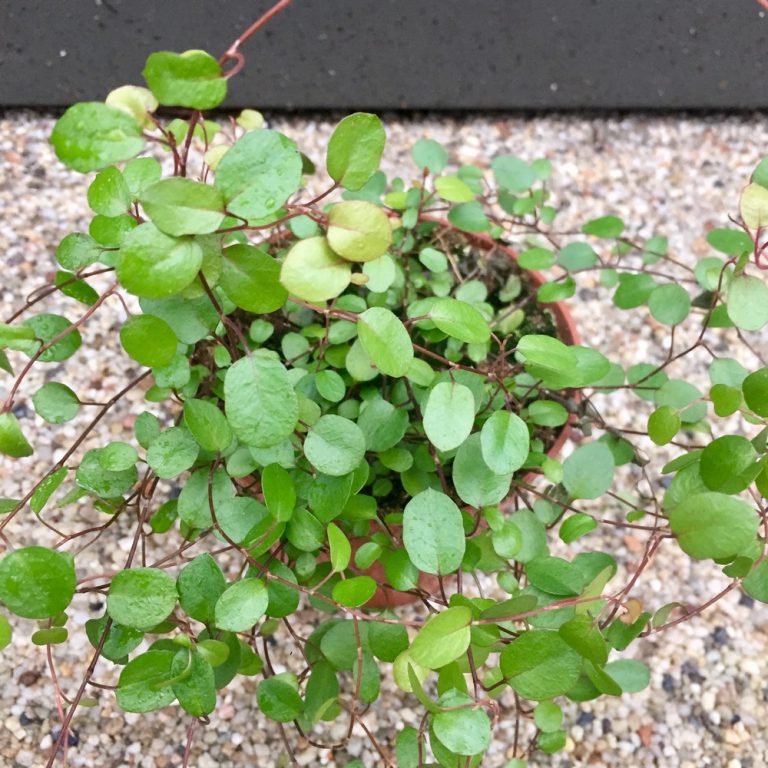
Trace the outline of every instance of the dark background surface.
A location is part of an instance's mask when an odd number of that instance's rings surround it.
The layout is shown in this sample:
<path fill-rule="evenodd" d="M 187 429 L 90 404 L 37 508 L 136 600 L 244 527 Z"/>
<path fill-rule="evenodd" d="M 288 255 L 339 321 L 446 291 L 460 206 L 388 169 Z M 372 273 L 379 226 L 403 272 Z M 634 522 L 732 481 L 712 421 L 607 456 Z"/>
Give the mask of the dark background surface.
<path fill-rule="evenodd" d="M 768 17 L 754 0 L 297 0 L 246 45 L 247 69 L 231 82 L 227 105 L 280 109 L 391 108 L 416 109 L 681 109 L 754 109 L 768 106 Z M 140 74 L 146 55 L 155 50 L 206 49 L 218 56 L 252 21 L 273 4 L 271 0 L 0 0 L 0 106 L 59 106 L 85 99 L 102 99 L 110 89 L 126 83 L 143 84 Z"/>

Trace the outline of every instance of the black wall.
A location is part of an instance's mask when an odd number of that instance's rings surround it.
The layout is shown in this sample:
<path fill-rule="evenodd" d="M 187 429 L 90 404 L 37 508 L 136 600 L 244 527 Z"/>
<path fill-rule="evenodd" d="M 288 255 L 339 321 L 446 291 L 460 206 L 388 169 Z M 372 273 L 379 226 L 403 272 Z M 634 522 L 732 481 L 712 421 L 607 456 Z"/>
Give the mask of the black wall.
<path fill-rule="evenodd" d="M 768 106 L 768 17 L 755 0 L 297 0 L 246 45 L 247 67 L 231 84 L 228 105 L 276 108 L 406 108 L 473 109 L 610 108 L 760 108 Z M 150 51 L 202 48 L 219 55 L 242 30 L 272 4 L 271 0 L 0 0 L 0 106 L 63 106 L 78 100 L 103 98 L 111 88 L 127 83 L 143 84 L 139 73 Z"/>

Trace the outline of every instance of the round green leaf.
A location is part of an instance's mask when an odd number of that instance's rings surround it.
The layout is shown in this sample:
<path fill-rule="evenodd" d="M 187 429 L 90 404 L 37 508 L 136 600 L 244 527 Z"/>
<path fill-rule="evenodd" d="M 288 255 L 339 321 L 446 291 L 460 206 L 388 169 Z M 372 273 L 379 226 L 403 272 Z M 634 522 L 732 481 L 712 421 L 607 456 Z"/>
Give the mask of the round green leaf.
<path fill-rule="evenodd" d="M 763 279 L 742 274 L 733 278 L 729 287 L 727 297 L 727 311 L 729 319 L 741 330 L 758 331 L 768 323 L 768 288 Z M 768 190 L 763 190 L 768 196 Z"/>
<path fill-rule="evenodd" d="M 307 434 L 304 445 L 304 451 L 308 460 L 318 471 L 331 476 L 342 476 L 354 471 L 363 459 L 365 452 L 365 438 L 359 427 L 353 422 L 340 416 L 331 414 L 322 416 Z"/>
<path fill-rule="evenodd" d="M 746 404 L 757 415 L 763 417 L 768 417 L 768 368 L 763 368 L 748 375 L 742 382 L 742 388 Z"/>
<path fill-rule="evenodd" d="M 282 723 L 291 722 L 300 716 L 303 710 L 303 703 L 296 688 L 295 677 L 290 673 L 283 673 L 266 678 L 260 683 L 257 692 L 257 700 L 259 708 L 269 719 Z"/>
<path fill-rule="evenodd" d="M 632 659 L 619 659 L 605 664 L 604 671 L 618 683 L 624 693 L 635 693 L 643 690 L 650 684 L 650 672 L 647 666 L 641 661 Z"/>
<path fill-rule="evenodd" d="M 624 224 L 622 220 L 615 216 L 604 216 L 592 220 L 586 223 L 582 227 L 582 233 L 603 238 L 619 238 L 624 229 Z"/>
<path fill-rule="evenodd" d="M 107 610 L 111 618 L 124 626 L 139 629 L 148 629 L 161 622 L 173 611 L 177 600 L 176 586 L 172 578 L 164 571 L 154 568 L 136 568 L 123 571 L 114 576 L 110 585 L 107 601 Z"/>
<path fill-rule="evenodd" d="M 518 415 L 505 411 L 497 411 L 486 421 L 481 430 L 480 437 L 482 455 L 485 463 L 491 470 L 500 475 L 513 473 L 523 465 L 528 455 L 530 438 L 528 428 L 524 421 Z"/>
<path fill-rule="evenodd" d="M 388 216 L 380 207 L 367 201 L 357 200 L 338 203 L 329 211 L 327 238 L 332 249 L 340 256 L 349 261 L 358 262 L 367 262 L 378 258 L 385 253 L 392 240 L 392 232 Z"/>
<path fill-rule="evenodd" d="M 614 460 L 611 451 L 604 443 L 594 442 L 578 447 L 563 463 L 563 484 L 570 495 L 577 499 L 596 499 L 609 489 L 613 481 L 614 467 Z"/>
<path fill-rule="evenodd" d="M 218 565 L 211 555 L 204 553 L 195 558 L 180 570 L 177 580 L 177 589 L 181 608 L 192 618 L 205 623 L 213 622 L 214 615 L 214 606 L 226 588 L 226 581 Z"/>
<path fill-rule="evenodd" d="M 163 432 L 152 441 L 147 452 L 147 462 L 158 477 L 166 479 L 174 478 L 193 466 L 197 458 L 199 451 L 198 443 L 189 431 L 182 427 L 171 427 Z"/>
<path fill-rule="evenodd" d="M 343 378 L 335 371 L 327 369 L 318 372 L 315 376 L 315 385 L 319 394 L 324 398 L 332 402 L 337 403 L 343 400 L 346 390 Z"/>
<path fill-rule="evenodd" d="M 536 181 L 535 173 L 529 164 L 514 155 L 502 155 L 494 158 L 490 164 L 497 183 L 512 192 L 517 193 L 526 192 Z"/>
<path fill-rule="evenodd" d="M 577 358 L 574 350 L 555 338 L 543 335 L 531 334 L 521 337 L 517 347 L 517 352 L 528 371 L 534 376 L 545 379 L 549 376 L 554 375 L 560 376 L 573 374 L 577 367 Z"/>
<path fill-rule="evenodd" d="M 384 147 L 386 136 L 381 122 L 377 116 L 369 113 L 355 113 L 344 118 L 335 128 L 328 145 L 326 161 L 329 176 L 338 184 L 349 190 L 359 190 L 364 186 L 379 166 Z"/>
<path fill-rule="evenodd" d="M 713 440 L 701 453 L 699 469 L 702 480 L 708 489 L 728 494 L 735 494 L 745 490 L 760 471 L 761 467 L 757 462 L 757 454 L 751 442 L 743 436 L 735 435 L 726 435 Z"/>
<path fill-rule="evenodd" d="M 745 502 L 718 492 L 691 494 L 676 505 L 669 516 L 670 525 L 678 540 L 680 547 L 690 556 L 697 559 L 724 559 L 734 557 L 752 544 L 760 523 L 760 518 L 752 508 Z"/>
<path fill-rule="evenodd" d="M 81 335 L 77 329 L 66 330 L 71 327 L 71 322 L 65 317 L 60 315 L 43 313 L 31 317 L 23 324 L 33 329 L 36 338 L 47 344 L 62 333 L 66 334 L 53 344 L 40 355 L 38 359 L 42 362 L 60 362 L 69 358 L 80 348 L 82 341 Z"/>
<path fill-rule="evenodd" d="M 265 613 L 268 605 L 269 600 L 267 588 L 260 580 L 253 578 L 246 578 L 229 585 L 216 602 L 215 607 L 215 625 L 219 629 L 235 632 L 244 632 L 250 630 Z"/>
<path fill-rule="evenodd" d="M 573 271 L 590 268 L 598 263 L 598 255 L 588 243 L 580 242 L 573 242 L 563 247 L 559 252 L 557 258 L 557 262 L 566 269 Z M 544 254 L 550 254 L 545 249 Z"/>
<path fill-rule="evenodd" d="M 484 461 L 480 434 L 474 433 L 459 448 L 454 459 L 452 473 L 454 486 L 458 495 L 465 503 L 477 508 L 497 504 L 503 500 L 509 492 L 512 477 L 512 473 L 497 474 Z"/>
<path fill-rule="evenodd" d="M 80 404 L 79 397 L 68 387 L 58 382 L 49 382 L 41 387 L 32 397 L 33 404 L 37 413 L 49 423 L 58 424 L 64 423 L 74 418 L 77 414 Z"/>
<path fill-rule="evenodd" d="M 42 547 L 33 546 L 16 550 L 7 554 L 0 562 L 0 601 L 13 613 L 20 617 L 32 619 L 45 619 L 59 614 L 68 607 L 74 595 L 76 584 L 76 579 L 73 559 L 69 555 Z"/>
<path fill-rule="evenodd" d="M 106 105 L 119 109 L 134 118 L 143 128 L 153 128 L 153 122 L 150 115 L 156 111 L 159 105 L 157 100 L 150 90 L 139 86 L 125 85 L 110 91 L 105 100 Z"/>
<path fill-rule="evenodd" d="M 555 632 L 540 630 L 530 630 L 525 632 L 504 648 L 500 655 L 500 665 L 502 673 L 510 685 L 517 693 L 525 698 L 538 701 L 549 699 L 566 693 L 575 685 L 581 672 L 582 662 L 580 655 Z"/>
<path fill-rule="evenodd" d="M 668 405 L 665 405 L 658 408 L 650 414 L 648 421 L 648 433 L 652 441 L 658 445 L 664 445 L 673 440 L 680 428 L 682 424 L 678 410 Z"/>
<path fill-rule="evenodd" d="M 176 654 L 171 667 L 174 682 L 172 686 L 173 693 L 178 699 L 179 703 L 188 714 L 194 717 L 202 717 L 209 714 L 215 709 L 217 700 L 214 670 L 205 656 L 196 649 L 192 650 L 182 649 Z"/>
<path fill-rule="evenodd" d="M 283 441 L 292 434 L 298 419 L 298 400 L 287 371 L 279 361 L 269 353 L 255 352 L 252 356 L 240 359 L 227 370 L 224 385 L 226 417 L 235 435 L 245 444 L 260 448 L 271 447 Z"/>
<path fill-rule="evenodd" d="M 102 450 L 95 449 L 87 452 L 80 463 L 76 473 L 76 481 L 79 486 L 102 498 L 113 499 L 121 496 L 134 486 L 138 478 L 138 472 L 135 466 L 131 466 L 127 469 L 116 471 L 105 468 L 105 463 L 109 466 L 110 452 L 106 453 L 104 463 L 102 459 Z"/>
<path fill-rule="evenodd" d="M 465 441 L 471 432 L 475 417 L 475 400 L 471 390 L 466 386 L 452 382 L 439 382 L 430 392 L 423 413 L 423 426 L 429 440 L 438 450 L 447 451 L 455 449 Z"/>
<path fill-rule="evenodd" d="M 362 575 L 341 580 L 334 585 L 332 592 L 333 599 L 344 606 L 355 607 L 362 606 L 370 600 L 376 592 L 377 586 L 375 581 L 369 576 Z"/>
<path fill-rule="evenodd" d="M 51 136 L 51 142 L 58 158 L 68 167 L 83 173 L 100 169 L 112 164 L 132 158 L 144 148 L 141 126 L 133 117 L 120 110 L 99 102 L 83 102 L 71 106 L 56 123 Z"/>
<path fill-rule="evenodd" d="M 324 301 L 337 297 L 349 285 L 351 278 L 351 265 L 336 254 L 324 237 L 312 237 L 299 241 L 290 249 L 281 267 L 280 281 L 290 294 L 306 301 Z"/>
<path fill-rule="evenodd" d="M 460 203 L 472 201 L 475 195 L 471 188 L 463 181 L 456 176 L 444 176 L 435 179 L 435 189 L 437 193 L 441 198 L 450 202 Z"/>
<path fill-rule="evenodd" d="M 421 138 L 413 146 L 411 152 L 413 160 L 419 169 L 424 170 L 426 169 L 433 174 L 440 174 L 448 163 L 448 154 L 444 147 L 433 139 Z"/>
<path fill-rule="evenodd" d="M 744 231 L 735 229 L 723 228 L 715 228 L 707 233 L 706 241 L 715 249 L 730 256 L 740 256 L 753 250 L 754 244 L 751 238 Z"/>
<path fill-rule="evenodd" d="M 145 298 L 158 299 L 178 293 L 185 288 L 194 280 L 202 265 L 203 257 L 202 249 L 198 243 L 188 238 L 174 238 L 162 233 L 153 223 L 144 223 L 126 234 L 119 252 L 116 267 L 117 276 L 122 286 L 131 293 Z"/>
<path fill-rule="evenodd" d="M 684 287 L 674 283 L 655 286 L 648 299 L 648 307 L 653 317 L 658 321 L 666 325 L 675 325 L 683 321 L 688 315 L 691 305 L 691 299 Z"/>
<path fill-rule="evenodd" d="M 474 700 L 466 694 L 453 690 L 442 696 L 438 703 L 446 709 L 435 714 L 432 723 L 435 735 L 444 746 L 454 754 L 470 756 L 482 754 L 490 744 L 491 723 L 484 709 L 476 708 Z"/>
<path fill-rule="evenodd" d="M 278 211 L 298 188 L 300 184 L 302 164 L 301 156 L 294 142 L 278 132 L 267 129 L 258 129 L 246 133 L 224 154 L 216 169 L 215 187 L 221 191 L 227 204 L 227 210 L 233 214 L 248 219 L 262 219 Z"/>
<path fill-rule="evenodd" d="M 751 183 L 743 190 L 740 202 L 740 210 L 743 221 L 750 229 L 757 230 L 762 228 L 768 225 L 768 189 L 756 183 Z"/>
<path fill-rule="evenodd" d="M 125 711 L 140 713 L 155 711 L 171 704 L 176 697 L 169 682 L 172 676 L 171 668 L 176 652 L 171 650 L 157 650 L 144 653 L 131 660 L 121 672 L 116 693 L 118 705 Z"/>
<path fill-rule="evenodd" d="M 223 451 L 229 446 L 232 440 L 232 432 L 224 414 L 217 406 L 210 402 L 197 399 L 185 401 L 184 408 L 184 414 L 185 424 L 197 442 L 203 449 L 216 452 Z"/>
<path fill-rule="evenodd" d="M 154 52 L 148 58 L 142 73 L 144 78 L 152 92 L 159 102 L 166 106 L 179 106 L 199 110 L 208 110 L 216 107 L 226 98 L 227 88 L 227 81 L 222 75 L 221 67 L 215 58 L 202 50 L 190 50 L 180 54 L 166 51 Z"/>
<path fill-rule="evenodd" d="M 128 470 L 134 466 L 138 460 L 138 454 L 134 446 L 128 443 L 120 441 L 116 441 L 108 444 L 102 448 L 97 450 L 97 460 L 103 469 L 112 472 L 120 472 Z"/>
<path fill-rule="evenodd" d="M 460 510 L 450 498 L 441 492 L 429 488 L 415 495 L 405 507 L 403 518 L 403 541 L 410 560 L 419 570 L 429 573 L 443 575 L 454 572 L 460 565 L 464 555 L 466 543 Z"/>
<path fill-rule="evenodd" d="M 120 330 L 120 341 L 128 355 L 142 365 L 150 367 L 162 367 L 168 365 L 175 356 L 178 344 L 178 340 L 172 329 L 164 320 L 149 314 L 140 314 L 129 318 Z"/>
<path fill-rule="evenodd" d="M 330 560 L 332 568 L 334 572 L 342 572 L 348 567 L 351 556 L 351 545 L 348 539 L 342 530 L 334 523 L 330 523 L 327 528 L 327 533 L 330 552 Z"/>
<path fill-rule="evenodd" d="M 140 202 L 147 215 L 162 232 L 172 236 L 204 234 L 213 232 L 219 228 L 224 217 L 224 202 L 221 192 L 212 186 L 185 178 L 177 177 L 159 181 L 142 192 Z"/>
<path fill-rule="evenodd" d="M 490 228 L 490 223 L 486 215 L 483 206 L 478 202 L 472 201 L 458 204 L 449 211 L 447 218 L 456 228 L 466 232 L 487 232 Z"/>
<path fill-rule="evenodd" d="M 456 660 L 466 652 L 470 642 L 470 625 L 472 618 L 471 610 L 465 606 L 453 606 L 430 618 L 418 632 L 411 645 L 408 655 L 413 662 L 429 669 L 438 669 Z"/>
<path fill-rule="evenodd" d="M 296 504 L 296 491 L 293 479 L 289 473 L 281 466 L 275 463 L 264 468 L 261 475 L 262 491 L 267 508 L 274 519 L 278 521 L 286 521 L 290 519 Z"/>
<path fill-rule="evenodd" d="M 120 170 L 112 165 L 96 175 L 87 192 L 88 204 L 95 213 L 110 217 L 118 216 L 127 212 L 131 202 L 131 194 Z"/>
<path fill-rule="evenodd" d="M 366 354 L 381 372 L 388 376 L 399 377 L 406 375 L 413 359 L 413 346 L 408 332 L 402 322 L 389 310 L 382 307 L 371 307 L 358 316 L 358 338 Z"/>
<path fill-rule="evenodd" d="M 548 556 L 540 556 L 529 561 L 526 565 L 526 573 L 531 584 L 538 589 L 549 594 L 560 596 L 570 596 L 579 595 L 587 584 L 583 573 L 576 565 L 561 558 Z"/>
<path fill-rule="evenodd" d="M 229 298 L 239 307 L 255 314 L 271 313 L 281 308 L 289 295 L 280 281 L 281 267 L 279 263 L 259 248 L 244 244 L 237 244 L 224 249 L 220 285 Z"/>
<path fill-rule="evenodd" d="M 396 446 L 403 437 L 409 425 L 408 412 L 405 408 L 397 408 L 381 398 L 377 397 L 364 403 L 357 422 L 365 437 L 367 450 L 378 452 L 384 452 Z"/>

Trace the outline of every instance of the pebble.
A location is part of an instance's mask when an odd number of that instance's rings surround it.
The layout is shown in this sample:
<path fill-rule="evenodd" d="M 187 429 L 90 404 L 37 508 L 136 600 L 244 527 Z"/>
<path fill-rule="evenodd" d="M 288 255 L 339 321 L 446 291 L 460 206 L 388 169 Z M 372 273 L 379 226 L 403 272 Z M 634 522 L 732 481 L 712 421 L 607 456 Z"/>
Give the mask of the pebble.
<path fill-rule="evenodd" d="M 687 260 L 710 254 L 704 233 L 713 226 L 729 226 L 728 216 L 737 210 L 739 193 L 768 143 L 768 125 L 762 116 L 605 116 L 593 118 L 573 114 L 531 118 L 506 116 L 387 118 L 388 146 L 382 167 L 390 176 L 411 174 L 407 156 L 415 140 L 425 134 L 447 145 L 453 160 L 473 162 L 486 169 L 495 153 L 551 158 L 554 168 L 551 189 L 562 229 L 577 228 L 587 219 L 604 214 L 619 214 L 641 238 L 657 233 L 668 235 L 671 250 Z M 767 764 L 768 691 L 762 690 L 768 673 L 768 614 L 764 605 L 735 590 L 706 614 L 633 645 L 628 654 L 649 663 L 652 673 L 651 688 L 637 695 L 591 701 L 587 712 L 576 702 L 564 702 L 567 751 L 561 755 L 536 757 L 531 766 L 553 768 L 591 766 L 755 768 Z M 53 119 L 30 112 L 8 111 L 0 120 L 0 247 L 5 267 L 0 288 L 0 308 L 13 307 L 52 270 L 55 245 L 70 231 L 86 231 L 89 216 L 85 195 L 90 178 L 69 171 L 56 162 L 48 140 Z M 99 691 L 97 707 L 77 713 L 78 744 L 69 749 L 70 768 L 110 765 L 116 768 L 178 768 L 190 719 L 172 708 L 148 716 L 120 713 L 109 692 Z M 48 682 L 43 651 L 27 642 L 28 621 L 15 633 L 13 662 L 0 668 L 0 765 L 35 766 L 52 744 L 50 732 L 57 724 L 52 685 Z M 24 463 L 24 472 L 0 473 L 0 496 L 17 497 L 30 477 L 58 457 L 82 420 L 60 426 L 53 436 L 36 422 L 27 397 L 47 380 L 68 370 L 81 372 L 79 395 L 103 402 L 122 385 L 114 314 L 97 316 L 88 331 L 105 342 L 97 351 L 83 347 L 70 364 L 34 372 L 18 412 L 41 451 Z M 288 763 L 277 726 L 262 719 L 254 705 L 254 686 L 251 680 L 234 682 L 208 726 L 200 726 L 191 763 L 196 766 L 277 768 Z M 586 284 L 572 310 L 587 342 L 627 363 L 654 360 L 656 342 L 664 332 L 642 314 L 612 313 L 598 284 Z M 653 561 L 653 571 L 636 596 L 650 612 L 671 601 L 698 604 L 724 587 L 710 563 L 693 563 L 666 541 Z M 420 707 L 384 677 L 381 698 L 365 718 L 378 734 L 391 737 L 405 725 L 418 726 Z M 316 162 L 322 159 L 334 122 L 324 118 L 289 116 L 272 121 L 271 126 L 295 138 Z M 326 749 L 299 748 L 301 765 L 345 765 L 355 756 L 371 767 L 381 762 L 357 730 L 347 749 L 332 758 Z M 118 524 L 89 562 L 87 554 L 77 561 L 86 570 L 112 568 L 132 545 L 131 529 Z M 65 691 L 76 689 L 89 646 L 73 642 L 55 650 Z M 620 579 L 637 559 L 636 536 L 626 541 L 607 530 L 599 543 L 619 558 Z M 117 438 L 130 439 L 131 413 L 116 411 L 114 420 L 97 425 L 91 444 Z M 505 750 L 512 742 L 513 721 L 502 718 L 484 768 L 500 768 L 506 764 Z M 84 600 L 71 608 L 71 625 L 95 616 Z M 29 528 L 11 526 L 12 541 L 31 544 Z M 72 506 L 67 514 L 98 521 L 99 514 Z M 280 646 L 272 649 L 280 668 L 294 669 L 296 660 L 280 657 Z M 632 413 L 631 399 L 615 398 L 612 409 Z M 115 682 L 116 673 L 105 664 L 98 669 L 105 682 Z M 34 528 L 34 543 L 47 544 L 46 531 Z M 323 738 L 347 728 L 323 724 Z M 34 175 L 36 168 L 46 171 L 44 180 Z M 0 378 L 0 399 L 8 381 Z M 132 393 L 128 401 L 139 402 L 140 393 Z"/>

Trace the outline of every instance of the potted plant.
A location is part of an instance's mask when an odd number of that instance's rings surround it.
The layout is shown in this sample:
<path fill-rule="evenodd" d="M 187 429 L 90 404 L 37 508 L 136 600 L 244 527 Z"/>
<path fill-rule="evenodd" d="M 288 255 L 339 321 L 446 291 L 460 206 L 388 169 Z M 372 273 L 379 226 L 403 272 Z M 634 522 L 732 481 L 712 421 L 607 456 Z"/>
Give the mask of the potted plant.
<path fill-rule="evenodd" d="M 258 114 L 247 110 L 223 129 L 203 116 L 226 97 L 227 79 L 244 65 L 240 45 L 288 2 L 283 1 L 250 28 L 219 61 L 202 51 L 152 53 L 143 72 L 148 88 L 125 85 L 100 102 L 74 105 L 57 122 L 51 141 L 59 158 L 76 171 L 95 174 L 87 196 L 94 213 L 88 233 L 71 233 L 58 245 L 56 278 L 0 327 L 0 363 L 11 381 L 0 417 L 0 451 L 22 470 L 33 449 L 13 408 L 25 394 L 29 370 L 72 357 L 93 314 L 115 310 L 127 363 L 125 387 L 98 406 L 78 392 L 77 373 L 28 393 L 38 416 L 53 426 L 71 421 L 83 407 L 97 409 L 68 450 L 21 498 L 1 501 L 0 643 L 11 644 L 10 615 L 38 622 L 32 640 L 48 648 L 51 667 L 69 633 L 86 632 L 94 650 L 76 692 L 56 691 L 62 723 L 47 765 L 54 765 L 82 699 L 112 684 L 95 676 L 99 658 L 116 665 L 116 703 L 129 712 L 151 712 L 176 703 L 200 722 L 216 709 L 217 692 L 241 676 L 257 677 L 256 706 L 278 724 L 294 723 L 303 735 L 340 716 L 366 732 L 385 765 L 479 765 L 501 716 L 517 720 L 516 767 L 536 748 L 553 753 L 566 743 L 558 699 L 585 700 L 640 690 L 649 682 L 645 664 L 618 656 L 634 641 L 695 615 L 704 606 L 640 605 L 632 593 L 660 546 L 678 546 L 694 559 L 711 560 L 727 579 L 721 595 L 740 586 L 762 601 L 768 594 L 763 532 L 768 369 L 717 357 L 708 339 L 723 332 L 748 353 L 745 335 L 768 324 L 762 229 L 768 219 L 768 174 L 762 163 L 742 197 L 738 227 L 711 231 L 707 239 L 718 253 L 689 268 L 667 253 L 663 238 L 635 241 L 613 215 L 591 219 L 578 234 L 558 234 L 546 187 L 550 164 L 499 156 L 488 174 L 473 166 L 450 168 L 445 150 L 429 139 L 414 145 L 417 182 L 389 181 L 378 170 L 386 135 L 377 117 L 360 112 L 341 120 L 329 142 L 325 165 L 328 180 L 312 195 L 302 188 L 314 165 L 288 137 L 264 127 Z M 616 307 L 645 312 L 669 332 L 661 362 L 625 368 L 578 340 L 560 303 L 572 297 L 583 272 L 596 272 Z M 364 712 L 377 698 L 382 674 L 420 702 L 423 718 L 388 745 L 366 727 Z M 145 385 L 147 405 L 134 414 L 134 440 L 92 446 L 88 436 L 131 389 Z M 640 566 L 619 585 L 614 554 L 594 545 L 596 529 L 619 527 L 648 536 Z M 81 553 L 127 525 L 132 541 L 119 571 L 85 570 Z M 624 423 L 608 423 L 600 412 L 600 398 L 630 394 L 636 407 Z M 71 601 L 103 596 L 105 611 L 79 628 L 67 616 Z M 711 356 L 707 392 L 689 382 L 689 360 L 701 350 Z M 71 298 L 75 320 L 45 311 L 44 299 L 55 291 Z M 268 655 L 272 636 L 296 650 L 279 672 Z M 656 446 L 671 446 L 673 458 L 657 469 L 671 481 L 663 492 L 650 454 Z M 561 461 L 558 452 L 571 426 L 581 435 L 580 445 Z M 628 467 L 645 475 L 647 490 L 620 486 Z M 622 512 L 606 519 L 592 500 L 620 500 Z M 292 617 L 313 610 L 312 633 L 297 632 Z M 83 505 L 99 511 L 98 525 L 78 519 Z M 166 151 L 166 169 L 148 149 Z M 692 341 L 679 345 L 687 324 Z"/>

